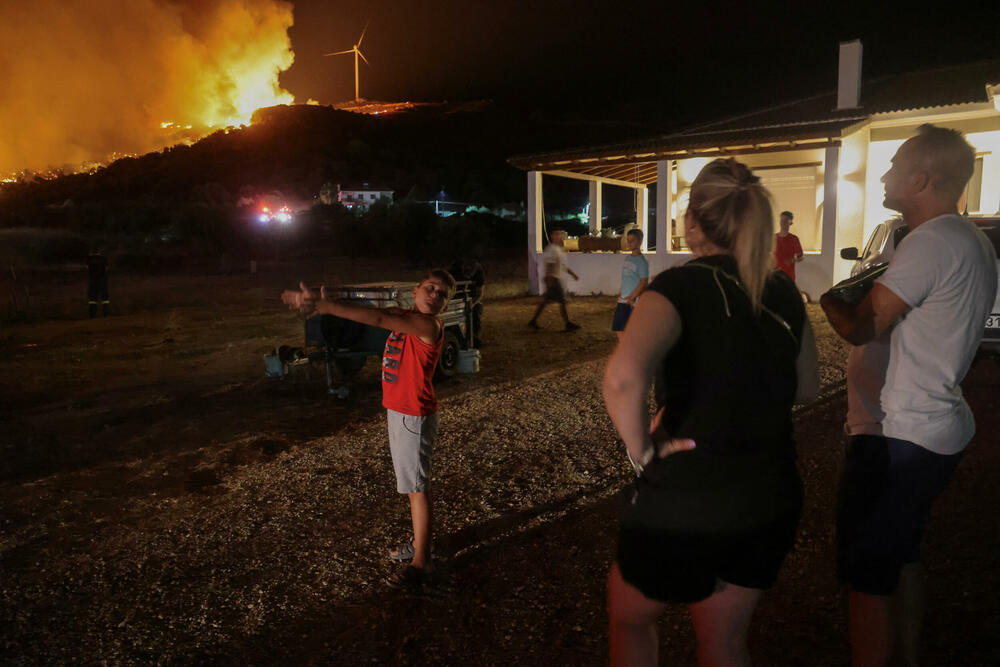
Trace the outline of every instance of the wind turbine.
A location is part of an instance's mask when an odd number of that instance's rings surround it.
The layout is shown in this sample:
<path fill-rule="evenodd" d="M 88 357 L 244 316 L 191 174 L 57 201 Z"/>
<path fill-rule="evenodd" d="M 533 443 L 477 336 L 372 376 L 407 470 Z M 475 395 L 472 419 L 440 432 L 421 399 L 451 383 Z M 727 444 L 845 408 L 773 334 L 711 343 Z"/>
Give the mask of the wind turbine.
<path fill-rule="evenodd" d="M 358 58 L 360 57 L 366 64 L 370 66 L 370 64 L 360 50 L 360 45 L 365 35 L 370 19 L 365 26 L 357 43 L 350 49 L 338 52 L 324 54 L 324 56 L 333 56 L 351 53 L 354 53 L 355 88 L 355 102 L 360 101 L 359 92 L 359 65 Z"/>

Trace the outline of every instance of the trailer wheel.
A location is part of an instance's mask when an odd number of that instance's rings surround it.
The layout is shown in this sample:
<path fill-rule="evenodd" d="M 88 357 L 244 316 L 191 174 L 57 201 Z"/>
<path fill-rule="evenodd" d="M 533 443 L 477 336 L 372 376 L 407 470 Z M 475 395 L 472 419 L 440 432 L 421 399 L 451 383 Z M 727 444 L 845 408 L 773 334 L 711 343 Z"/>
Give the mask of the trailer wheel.
<path fill-rule="evenodd" d="M 436 375 L 442 378 L 448 378 L 453 376 L 457 372 L 459 363 L 459 353 L 461 349 L 458 337 L 452 331 L 445 331 L 444 334 L 443 344 Z"/>

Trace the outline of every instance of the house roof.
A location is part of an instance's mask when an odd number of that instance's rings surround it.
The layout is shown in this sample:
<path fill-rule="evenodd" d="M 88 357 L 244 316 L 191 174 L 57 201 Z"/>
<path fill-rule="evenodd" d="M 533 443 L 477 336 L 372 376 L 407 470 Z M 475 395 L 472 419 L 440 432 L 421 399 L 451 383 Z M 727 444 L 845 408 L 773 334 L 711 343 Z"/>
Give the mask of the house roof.
<path fill-rule="evenodd" d="M 861 106 L 853 109 L 836 110 L 836 90 L 690 127 L 674 133 L 627 142 L 511 157 L 509 163 L 524 170 L 571 171 L 577 174 L 648 184 L 656 181 L 656 161 L 675 158 L 728 155 L 821 147 L 838 144 L 844 129 L 882 113 L 987 102 L 986 85 L 1000 82 L 1000 59 L 966 65 L 946 67 L 878 78 L 863 83 L 860 96 Z"/>
<path fill-rule="evenodd" d="M 387 186 L 365 182 L 366 183 L 348 183 L 340 186 L 340 191 L 378 192 L 394 192 L 393 188 Z"/>

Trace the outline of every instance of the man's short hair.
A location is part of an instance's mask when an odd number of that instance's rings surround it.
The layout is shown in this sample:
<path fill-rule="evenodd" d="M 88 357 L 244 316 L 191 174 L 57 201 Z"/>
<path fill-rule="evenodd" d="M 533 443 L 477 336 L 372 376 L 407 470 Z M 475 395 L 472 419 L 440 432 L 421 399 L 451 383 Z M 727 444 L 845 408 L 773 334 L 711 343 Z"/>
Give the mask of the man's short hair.
<path fill-rule="evenodd" d="M 626 235 L 627 237 L 632 236 L 637 237 L 640 242 L 644 239 L 644 233 L 641 229 L 635 228 L 627 230 Z"/>
<path fill-rule="evenodd" d="M 933 188 L 937 191 L 956 201 L 960 198 L 974 170 L 975 158 L 975 151 L 959 131 L 930 124 L 922 124 L 917 130 L 917 135 L 910 139 L 917 154 L 917 167 L 927 173 Z"/>
<path fill-rule="evenodd" d="M 794 218 L 794 214 L 790 211 L 781 211 L 780 216 L 784 216 L 788 218 L 789 220 L 793 220 Z"/>

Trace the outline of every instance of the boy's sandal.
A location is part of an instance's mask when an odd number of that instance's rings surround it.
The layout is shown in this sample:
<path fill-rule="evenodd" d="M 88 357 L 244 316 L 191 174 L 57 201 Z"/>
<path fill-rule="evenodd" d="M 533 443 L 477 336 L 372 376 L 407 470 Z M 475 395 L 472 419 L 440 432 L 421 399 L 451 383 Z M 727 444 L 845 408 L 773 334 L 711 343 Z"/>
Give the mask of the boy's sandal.
<path fill-rule="evenodd" d="M 412 540 L 401 544 L 389 551 L 389 555 L 390 559 L 398 561 L 409 561 L 413 559 L 415 555 L 415 552 Z"/>
<path fill-rule="evenodd" d="M 413 541 L 411 540 L 401 544 L 389 551 L 389 556 L 391 560 L 400 561 L 409 561 L 413 559 L 415 555 L 415 551 Z M 431 549 L 431 553 L 434 554 L 434 549 L 432 545 Z"/>
<path fill-rule="evenodd" d="M 414 567 L 408 564 L 405 568 L 387 577 L 386 582 L 390 588 L 398 590 L 416 590 L 422 588 L 423 584 L 428 580 L 430 573 L 423 569 Z"/>

